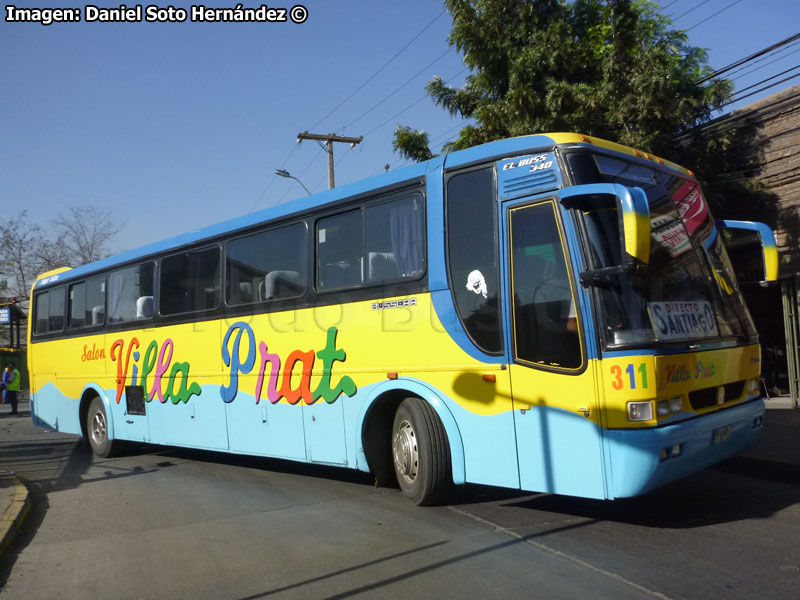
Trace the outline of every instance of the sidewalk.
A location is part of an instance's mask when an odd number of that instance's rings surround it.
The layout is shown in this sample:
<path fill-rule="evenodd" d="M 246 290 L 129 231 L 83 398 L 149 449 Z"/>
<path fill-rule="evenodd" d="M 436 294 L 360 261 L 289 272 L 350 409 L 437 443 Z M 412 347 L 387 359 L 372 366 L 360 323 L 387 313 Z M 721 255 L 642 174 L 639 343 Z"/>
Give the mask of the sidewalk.
<path fill-rule="evenodd" d="M 14 472 L 0 470 L 0 558 L 13 540 L 22 523 L 30 509 L 28 490 Z M 9 413 L 11 408 L 6 405 L 0 411 L 0 419 L 30 419 L 30 415 L 27 409 L 27 393 L 20 394 L 20 415 L 12 417 Z"/>
<path fill-rule="evenodd" d="M 22 483 L 13 473 L 0 471 L 0 511 L 3 515 L 0 519 L 0 557 L 13 539 L 21 525 L 29 510 L 28 491 Z"/>
<path fill-rule="evenodd" d="M 784 396 L 766 400 L 767 408 L 763 429 L 759 442 L 742 456 L 774 464 L 795 467 L 800 466 L 800 409 L 792 410 L 793 406 L 789 397 Z M 30 508 L 27 489 L 13 472 L 0 471 L 0 512 L 3 516 L 0 520 L 0 557 L 11 542 Z M 17 418 L 30 418 L 27 414 Z M 12 418 L 4 414 L 2 418 Z"/>
<path fill-rule="evenodd" d="M 767 410 L 765 415 L 763 429 L 759 440 L 756 445 L 744 453 L 744 457 L 755 459 L 760 462 L 764 467 L 791 468 L 793 472 L 799 472 L 800 468 L 800 408 L 795 410 L 790 396 L 778 396 L 765 400 Z"/>

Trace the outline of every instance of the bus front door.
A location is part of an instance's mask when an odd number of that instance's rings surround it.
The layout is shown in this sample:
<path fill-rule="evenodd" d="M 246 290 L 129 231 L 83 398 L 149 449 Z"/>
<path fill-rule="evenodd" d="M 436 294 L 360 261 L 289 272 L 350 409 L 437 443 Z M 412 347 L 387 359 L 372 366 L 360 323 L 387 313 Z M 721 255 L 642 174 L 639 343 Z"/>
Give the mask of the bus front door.
<path fill-rule="evenodd" d="M 504 244 L 508 268 L 505 279 L 506 314 L 511 321 L 506 328 L 521 489 L 600 498 L 605 497 L 599 403 L 596 388 L 596 362 L 591 359 L 581 327 L 583 318 L 579 308 L 578 291 L 557 200 L 553 196 L 506 203 L 504 210 Z"/>

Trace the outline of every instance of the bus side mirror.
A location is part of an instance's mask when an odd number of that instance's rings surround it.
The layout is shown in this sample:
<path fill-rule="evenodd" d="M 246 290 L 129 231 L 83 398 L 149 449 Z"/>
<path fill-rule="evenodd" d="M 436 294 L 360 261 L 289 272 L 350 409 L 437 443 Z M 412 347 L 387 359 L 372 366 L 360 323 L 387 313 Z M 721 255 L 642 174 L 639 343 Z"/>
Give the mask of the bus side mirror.
<path fill-rule="evenodd" d="M 777 281 L 779 260 L 776 241 L 774 233 L 766 224 L 757 222 L 726 220 L 717 220 L 715 224 L 721 235 L 738 280 L 743 284 L 758 284 L 764 286 Z"/>
<path fill-rule="evenodd" d="M 593 210 L 598 207 L 610 208 L 613 201 L 616 213 L 620 252 L 618 264 L 610 264 L 598 269 L 591 269 L 581 272 L 580 277 L 581 284 L 585 286 L 598 285 L 617 274 L 635 271 L 642 266 L 649 264 L 651 228 L 649 206 L 646 194 L 641 188 L 635 187 L 631 188 L 618 184 L 587 184 L 565 188 L 558 192 L 560 201 L 566 208 L 580 210 Z"/>
<path fill-rule="evenodd" d="M 645 265 L 649 263 L 651 234 L 651 226 L 649 206 L 646 194 L 642 189 L 637 187 L 629 188 L 615 183 L 615 192 L 621 237 L 621 245 L 623 264 L 638 262 Z"/>

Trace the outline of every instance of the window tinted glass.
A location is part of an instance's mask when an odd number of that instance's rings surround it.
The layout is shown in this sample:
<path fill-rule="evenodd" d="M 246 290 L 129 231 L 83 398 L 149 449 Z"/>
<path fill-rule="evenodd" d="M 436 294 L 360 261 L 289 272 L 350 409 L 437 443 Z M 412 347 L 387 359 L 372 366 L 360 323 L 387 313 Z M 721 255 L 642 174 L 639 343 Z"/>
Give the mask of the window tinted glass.
<path fill-rule="evenodd" d="M 49 325 L 49 292 L 44 292 L 36 295 L 35 304 L 35 311 L 36 317 L 34 325 L 34 331 L 38 334 L 47 333 Z"/>
<path fill-rule="evenodd" d="M 64 322 L 66 319 L 66 306 L 67 302 L 64 285 L 50 290 L 50 322 L 49 331 L 62 331 L 64 328 Z"/>
<path fill-rule="evenodd" d="M 36 295 L 35 304 L 36 313 L 34 327 L 35 334 L 41 334 L 64 330 L 65 314 L 65 287 L 61 286 Z"/>
<path fill-rule="evenodd" d="M 227 245 L 226 296 L 228 304 L 236 305 L 298 297 L 304 294 L 306 286 L 306 227 L 302 222 L 284 227 L 258 233 L 230 241 Z"/>
<path fill-rule="evenodd" d="M 49 292 L 50 300 L 49 331 L 60 331 L 64 329 L 65 321 L 65 286 L 55 288 Z"/>
<path fill-rule="evenodd" d="M 105 276 L 87 281 L 86 286 L 86 314 L 85 318 L 87 325 L 102 325 L 105 321 L 105 297 L 106 285 Z"/>
<path fill-rule="evenodd" d="M 549 202 L 511 210 L 512 290 L 514 302 L 514 324 L 515 356 L 522 360 L 553 367 L 578 368 L 582 362 L 577 323 L 576 304 L 572 293 L 562 246 L 552 203 Z"/>
<path fill-rule="evenodd" d="M 493 168 L 489 168 L 453 176 L 447 184 L 447 227 L 448 261 L 451 287 L 459 315 L 465 329 L 472 339 L 480 348 L 489 353 L 500 353 L 502 349 L 502 334 L 500 322 L 498 250 Z"/>
<path fill-rule="evenodd" d="M 85 299 L 86 285 L 85 282 L 83 282 L 70 286 L 69 296 L 70 306 L 69 328 L 77 328 L 85 326 L 86 322 L 85 318 L 86 298 Z"/>
<path fill-rule="evenodd" d="M 159 306 L 161 315 L 169 315 L 210 310 L 215 308 L 219 305 L 221 285 L 220 280 L 220 251 L 217 246 L 170 256 L 161 260 L 159 295 Z"/>
<path fill-rule="evenodd" d="M 372 203 L 358 210 L 322 219 L 317 223 L 317 286 L 320 291 L 332 291 L 350 288 L 381 285 L 419 277 L 424 273 L 425 254 L 424 205 L 422 195 L 414 194 L 384 202 Z"/>
<path fill-rule="evenodd" d="M 69 329 L 101 325 L 105 323 L 105 277 L 100 277 L 84 282 L 80 282 L 69 287 L 69 298 L 70 308 Z"/>
<path fill-rule="evenodd" d="M 422 205 L 422 197 L 415 196 L 366 207 L 367 282 L 371 285 L 418 277 L 424 271 L 424 256 L 425 252 Z"/>
<path fill-rule="evenodd" d="M 154 311 L 155 262 L 149 262 L 112 272 L 109 276 L 109 323 L 119 323 L 152 318 Z"/>
<path fill-rule="evenodd" d="M 320 220 L 317 225 L 317 280 L 318 290 L 327 291 L 356 287 L 362 284 L 362 266 L 364 253 L 363 212 L 359 210 Z"/>

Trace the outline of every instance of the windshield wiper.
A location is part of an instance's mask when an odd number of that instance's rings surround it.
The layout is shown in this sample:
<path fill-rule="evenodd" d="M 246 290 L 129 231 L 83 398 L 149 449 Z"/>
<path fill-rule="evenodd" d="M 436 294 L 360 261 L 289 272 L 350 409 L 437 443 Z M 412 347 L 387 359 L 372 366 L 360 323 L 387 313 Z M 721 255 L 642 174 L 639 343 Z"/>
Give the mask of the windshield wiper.
<path fill-rule="evenodd" d="M 629 274 L 644 271 L 646 267 L 632 262 L 627 264 L 582 271 L 579 276 L 581 285 L 585 287 L 596 286 L 612 283 L 615 276 L 622 274 Z"/>

